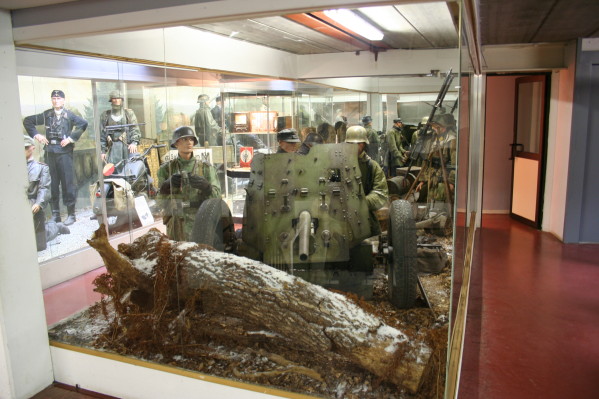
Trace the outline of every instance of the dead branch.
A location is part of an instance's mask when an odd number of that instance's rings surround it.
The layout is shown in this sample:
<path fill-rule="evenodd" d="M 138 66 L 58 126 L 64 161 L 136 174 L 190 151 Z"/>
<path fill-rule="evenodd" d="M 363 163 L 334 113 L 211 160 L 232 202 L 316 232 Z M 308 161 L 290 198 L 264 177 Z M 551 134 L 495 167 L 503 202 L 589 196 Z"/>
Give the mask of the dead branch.
<path fill-rule="evenodd" d="M 192 314 L 200 312 L 213 319 L 216 315 L 224 323 L 228 320 L 236 320 L 235 327 L 227 330 L 231 340 L 243 342 L 256 327 L 269 332 L 278 343 L 289 342 L 296 350 L 311 353 L 334 352 L 385 380 L 403 386 L 413 392 L 418 390 L 422 377 L 428 366 L 431 350 L 420 337 L 412 337 L 387 325 L 380 319 L 366 312 L 344 296 L 330 291 L 258 262 L 234 255 L 205 250 L 205 247 L 190 243 L 171 241 L 155 228 L 131 244 L 118 246 L 120 254 L 110 247 L 106 239 L 96 237 L 89 242 L 102 256 L 114 279 L 124 279 L 128 287 L 138 282 L 137 290 L 147 291 L 147 298 L 154 298 L 153 315 L 166 326 L 160 336 L 165 341 L 164 334 L 175 324 L 178 330 L 184 330 Z M 186 332 L 176 332 L 178 338 L 191 337 L 191 328 Z M 294 372 L 308 373 L 308 369 L 294 367 L 285 368 Z M 260 339 L 267 340 L 269 334 L 263 334 Z M 156 323 L 153 330 L 160 331 Z"/>

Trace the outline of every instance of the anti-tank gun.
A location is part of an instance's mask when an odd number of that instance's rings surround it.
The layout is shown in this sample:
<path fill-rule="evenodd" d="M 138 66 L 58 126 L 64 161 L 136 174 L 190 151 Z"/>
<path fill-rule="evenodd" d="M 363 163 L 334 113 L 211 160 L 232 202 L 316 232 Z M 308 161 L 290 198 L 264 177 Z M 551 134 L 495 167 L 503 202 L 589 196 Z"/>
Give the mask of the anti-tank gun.
<path fill-rule="evenodd" d="M 409 199 L 418 181 L 419 176 L 424 170 L 431 154 L 434 135 L 431 125 L 437 113 L 445 113 L 445 108 L 443 102 L 453 79 L 452 68 L 447 73 L 434 104 L 430 104 L 432 108 L 428 117 L 423 118 L 423 123 L 418 130 L 412 134 L 416 134 L 416 141 L 411 145 L 409 158 L 409 162 L 407 167 L 398 168 L 397 176 L 393 177 L 388 180 L 389 191 L 392 199 L 397 198 L 402 198 Z M 451 110 L 452 114 L 457 104 L 457 99 Z"/>
<path fill-rule="evenodd" d="M 417 164 L 419 160 L 424 159 L 427 157 L 430 151 L 430 143 L 433 137 L 433 132 L 431 128 L 431 125 L 437 112 L 441 112 L 444 111 L 443 102 L 453 79 L 452 68 L 447 73 L 435 102 L 432 106 L 431 110 L 426 122 L 418 132 L 418 139 L 414 144 L 410 151 L 410 162 L 408 168 L 408 172 L 413 164 Z"/>
<path fill-rule="evenodd" d="M 368 208 L 364 198 L 363 185 L 354 145 L 341 144 L 337 145 L 320 145 L 312 147 L 309 154 L 305 156 L 293 153 L 283 154 L 259 154 L 253 159 L 244 212 L 243 241 L 260 250 L 262 259 L 266 264 L 286 266 L 291 270 L 298 269 L 305 263 L 346 262 L 350 260 L 350 250 L 371 235 L 368 220 Z"/>
<path fill-rule="evenodd" d="M 368 299 L 372 294 L 374 259 L 372 242 L 367 240 L 371 235 L 368 206 L 364 192 L 364 179 L 359 168 L 356 144 L 324 144 L 313 146 L 307 155 L 288 153 L 255 155 L 251 165 L 250 177 L 247 185 L 241 243 L 237 254 L 248 256 L 323 286 L 356 293 Z M 391 203 L 388 224 L 391 245 L 386 246 L 383 254 L 389 261 L 390 301 L 399 307 L 411 307 L 415 303 L 417 286 L 416 273 L 416 237 L 411 205 L 406 201 L 401 200 Z M 197 213 L 193 236 L 193 241 L 212 245 L 223 242 L 207 228 L 212 213 L 230 215 L 221 199 L 212 199 L 204 202 Z M 217 233 L 225 225 L 215 218 Z M 216 211 L 208 211 L 214 202 Z"/>

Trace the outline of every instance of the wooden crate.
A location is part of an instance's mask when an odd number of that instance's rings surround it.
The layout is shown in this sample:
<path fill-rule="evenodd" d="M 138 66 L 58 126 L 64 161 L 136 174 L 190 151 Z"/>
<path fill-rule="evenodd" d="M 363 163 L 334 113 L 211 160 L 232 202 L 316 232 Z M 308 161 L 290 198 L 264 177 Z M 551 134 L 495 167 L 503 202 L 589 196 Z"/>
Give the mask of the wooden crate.
<path fill-rule="evenodd" d="M 148 165 L 150 169 L 150 173 L 154 181 L 153 185 L 157 187 L 158 179 L 157 173 L 161 163 L 161 157 L 159 149 L 158 150 L 154 149 L 149 153 L 147 157 Z M 138 152 L 142 153 L 148 148 L 152 145 L 156 144 L 155 140 L 151 139 L 142 138 L 138 146 Z"/>

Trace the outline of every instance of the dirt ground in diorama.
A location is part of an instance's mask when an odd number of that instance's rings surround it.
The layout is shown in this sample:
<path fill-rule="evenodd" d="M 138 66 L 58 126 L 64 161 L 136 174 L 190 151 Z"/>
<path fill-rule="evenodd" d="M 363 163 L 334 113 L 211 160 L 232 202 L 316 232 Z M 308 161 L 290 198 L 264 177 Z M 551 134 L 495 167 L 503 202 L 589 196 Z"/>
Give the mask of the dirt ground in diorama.
<path fill-rule="evenodd" d="M 377 398 L 442 398 L 444 393 L 451 281 L 451 239 L 435 237 L 448 255 L 447 264 L 439 274 L 419 276 L 426 293 L 426 299 L 420 294 L 415 308 L 400 311 L 387 301 L 387 278 L 382 265 L 376 266 L 373 299 L 366 302 L 350 294 L 344 294 L 362 309 L 411 337 L 421 337 L 431 350 L 428 366 L 422 377 L 420 389 L 415 393 L 389 382 L 349 361 L 346 356 L 335 352 L 309 353 L 298 349 L 284 340 L 270 339 L 278 334 L 270 331 L 239 331 L 245 327 L 236 320 L 215 318 L 202 314 L 200 304 L 194 304 L 198 314 L 193 317 L 188 313 L 185 319 L 185 331 L 194 331 L 193 339 L 171 327 L 180 322 L 181 313 L 164 310 L 161 323 L 149 322 L 146 317 L 137 318 L 142 309 L 127 312 L 122 309 L 115 311 L 114 303 L 123 301 L 98 303 L 90 308 L 52 327 L 49 332 L 51 340 L 100 350 L 216 376 L 318 397 L 358 399 Z M 110 276 L 102 275 L 94 282 L 102 288 L 115 290 L 115 282 Z"/>

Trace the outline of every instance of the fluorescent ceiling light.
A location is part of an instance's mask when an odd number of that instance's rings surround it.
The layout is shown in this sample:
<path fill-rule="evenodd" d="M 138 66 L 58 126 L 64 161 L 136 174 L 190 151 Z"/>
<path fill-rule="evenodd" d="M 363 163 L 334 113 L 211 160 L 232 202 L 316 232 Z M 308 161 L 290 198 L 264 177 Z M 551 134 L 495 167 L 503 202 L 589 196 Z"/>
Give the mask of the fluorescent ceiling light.
<path fill-rule="evenodd" d="M 398 11 L 392 6 L 378 6 L 376 7 L 371 7 L 359 8 L 359 11 L 368 17 L 371 21 L 376 21 L 377 25 L 390 32 L 411 32 L 415 30 Z"/>
<path fill-rule="evenodd" d="M 383 32 L 365 21 L 353 12 L 346 9 L 337 9 L 333 10 L 324 10 L 325 15 L 347 28 L 370 40 L 381 40 L 384 36 Z"/>

